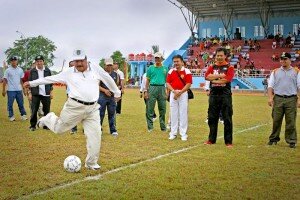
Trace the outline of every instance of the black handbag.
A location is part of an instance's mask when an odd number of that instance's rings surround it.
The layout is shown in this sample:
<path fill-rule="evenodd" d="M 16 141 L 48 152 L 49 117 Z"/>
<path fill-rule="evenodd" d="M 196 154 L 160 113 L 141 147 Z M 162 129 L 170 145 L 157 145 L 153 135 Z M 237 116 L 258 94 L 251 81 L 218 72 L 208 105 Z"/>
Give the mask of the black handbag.
<path fill-rule="evenodd" d="M 194 95 L 191 89 L 188 89 L 187 91 L 188 95 L 188 99 L 194 99 Z M 177 72 L 179 71 L 176 71 L 178 76 L 184 85 L 186 85 L 185 81 L 181 78 L 179 73 Z"/>

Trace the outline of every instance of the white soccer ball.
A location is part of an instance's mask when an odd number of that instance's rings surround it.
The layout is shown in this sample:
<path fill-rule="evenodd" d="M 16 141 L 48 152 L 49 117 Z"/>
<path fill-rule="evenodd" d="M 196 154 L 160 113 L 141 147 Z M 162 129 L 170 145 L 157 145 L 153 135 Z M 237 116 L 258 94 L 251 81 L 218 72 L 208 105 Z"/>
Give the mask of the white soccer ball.
<path fill-rule="evenodd" d="M 74 172 L 79 172 L 81 168 L 81 162 L 80 158 L 74 155 L 71 155 L 67 157 L 64 161 L 64 169 L 69 172 L 76 173 Z"/>

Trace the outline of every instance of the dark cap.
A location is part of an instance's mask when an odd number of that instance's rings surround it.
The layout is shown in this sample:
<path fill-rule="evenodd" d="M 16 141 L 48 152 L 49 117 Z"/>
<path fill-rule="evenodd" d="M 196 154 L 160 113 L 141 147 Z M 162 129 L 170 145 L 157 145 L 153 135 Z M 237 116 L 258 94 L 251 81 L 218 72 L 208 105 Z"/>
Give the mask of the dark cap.
<path fill-rule="evenodd" d="M 35 61 L 39 60 L 43 60 L 44 62 L 44 57 L 41 55 L 39 55 L 35 57 Z"/>
<path fill-rule="evenodd" d="M 291 55 L 289 53 L 283 52 L 280 56 L 280 58 L 287 58 L 291 59 Z"/>
<path fill-rule="evenodd" d="M 11 61 L 16 60 L 18 60 L 18 57 L 16 56 L 11 56 L 9 60 Z"/>

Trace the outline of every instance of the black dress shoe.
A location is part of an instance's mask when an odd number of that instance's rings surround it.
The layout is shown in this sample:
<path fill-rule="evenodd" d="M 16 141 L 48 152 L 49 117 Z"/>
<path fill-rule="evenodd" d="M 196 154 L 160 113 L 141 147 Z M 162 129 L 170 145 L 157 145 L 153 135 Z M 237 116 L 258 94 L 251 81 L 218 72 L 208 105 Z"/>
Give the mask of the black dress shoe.
<path fill-rule="evenodd" d="M 269 140 L 268 145 L 277 145 L 277 142 L 275 141 L 270 141 Z"/>
<path fill-rule="evenodd" d="M 296 148 L 296 144 L 294 143 L 290 143 L 289 146 L 291 148 Z"/>

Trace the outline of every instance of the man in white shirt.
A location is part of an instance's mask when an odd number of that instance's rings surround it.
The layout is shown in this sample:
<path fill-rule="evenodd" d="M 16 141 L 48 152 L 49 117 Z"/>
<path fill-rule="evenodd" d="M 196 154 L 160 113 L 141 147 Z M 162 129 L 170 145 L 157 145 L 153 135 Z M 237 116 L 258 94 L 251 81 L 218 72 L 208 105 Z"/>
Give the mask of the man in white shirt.
<path fill-rule="evenodd" d="M 30 131 L 34 131 L 36 130 L 37 118 L 37 114 L 40 107 L 40 103 L 42 103 L 42 108 L 44 115 L 47 115 L 50 111 L 50 107 L 52 95 L 52 88 L 53 90 L 52 84 L 48 84 L 46 85 L 40 85 L 35 87 L 31 87 L 31 88 L 28 92 L 28 100 L 31 101 L 31 108 L 30 127 Z M 35 57 L 36 66 L 30 70 L 29 75 L 28 81 L 32 81 L 41 78 L 49 76 L 51 76 L 51 72 L 48 67 L 44 67 L 44 57 L 40 55 Z M 44 127 L 45 129 L 48 127 Z"/>
<path fill-rule="evenodd" d="M 120 79 L 120 85 L 119 83 L 118 87 L 121 91 L 121 97 L 124 93 L 124 74 L 119 68 L 119 67 L 118 63 L 114 62 L 113 66 L 113 70 L 119 75 Z M 121 109 L 122 97 L 117 103 L 116 110 L 116 114 L 121 114 Z"/>
<path fill-rule="evenodd" d="M 63 133 L 69 130 L 79 123 L 82 122 L 87 141 L 87 155 L 85 163 L 85 167 L 89 169 L 96 170 L 101 169 L 97 162 L 99 158 L 101 138 L 101 130 L 99 110 L 99 105 L 97 101 L 99 97 L 99 85 L 100 81 L 104 82 L 107 87 L 113 92 L 117 100 L 120 98 L 121 94 L 115 83 L 108 73 L 101 68 L 100 67 L 88 65 L 87 58 L 83 50 L 75 50 L 73 56 L 73 60 L 76 66 L 68 68 L 68 69 L 56 75 L 47 77 L 24 83 L 24 87 L 33 87 L 44 84 L 59 83 L 64 83 L 70 88 L 68 99 L 61 112 L 59 117 L 52 112 L 49 113 L 38 121 L 37 127 L 47 126 L 52 131 L 55 133 Z"/>

